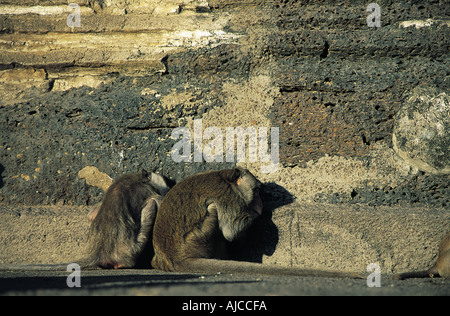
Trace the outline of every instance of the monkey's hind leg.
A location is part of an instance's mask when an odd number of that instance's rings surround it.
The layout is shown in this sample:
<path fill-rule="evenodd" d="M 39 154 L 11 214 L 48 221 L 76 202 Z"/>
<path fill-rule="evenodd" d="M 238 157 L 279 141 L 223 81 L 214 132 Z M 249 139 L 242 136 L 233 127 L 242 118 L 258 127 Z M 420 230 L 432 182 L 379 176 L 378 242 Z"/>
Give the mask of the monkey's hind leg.
<path fill-rule="evenodd" d="M 158 207 L 162 199 L 160 196 L 152 196 L 146 200 L 145 204 L 141 211 L 141 220 L 139 233 L 137 234 L 136 239 L 132 242 L 130 247 L 128 251 L 128 255 L 124 257 L 123 262 L 119 260 L 118 263 L 114 264 L 113 268 L 117 269 L 122 268 L 131 268 L 142 265 L 140 256 L 146 248 L 147 244 L 152 242 L 151 237 L 152 237 L 154 222 L 156 218 Z"/>
<path fill-rule="evenodd" d="M 158 207 L 161 201 L 161 196 L 154 196 L 147 199 L 147 200 L 143 209 L 141 213 L 141 227 L 137 238 L 136 251 L 136 255 L 139 255 L 147 243 L 149 238 L 152 236 L 153 228 L 156 217 Z"/>

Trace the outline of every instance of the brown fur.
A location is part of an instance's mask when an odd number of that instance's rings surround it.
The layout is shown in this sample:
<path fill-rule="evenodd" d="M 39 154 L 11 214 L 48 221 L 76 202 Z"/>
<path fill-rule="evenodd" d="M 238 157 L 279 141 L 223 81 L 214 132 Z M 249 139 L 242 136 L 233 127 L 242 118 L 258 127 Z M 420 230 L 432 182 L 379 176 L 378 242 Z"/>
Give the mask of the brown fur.
<path fill-rule="evenodd" d="M 429 269 L 424 271 L 410 272 L 398 274 L 394 276 L 394 279 L 399 280 L 403 280 L 409 278 L 416 278 L 437 277 L 450 278 L 450 231 L 443 239 L 440 244 L 439 253 L 438 259 L 433 267 Z"/>
<path fill-rule="evenodd" d="M 188 178 L 177 184 L 165 197 L 158 212 L 153 231 L 153 242 L 155 253 L 152 263 L 153 268 L 168 271 L 173 271 L 207 273 L 238 273 L 264 275 L 300 275 L 334 277 L 350 277 L 359 278 L 358 274 L 329 271 L 323 271 L 265 265 L 254 263 L 230 261 L 226 251 L 227 243 L 239 239 L 251 224 L 255 218 L 261 215 L 263 206 L 260 195 L 261 183 L 248 170 L 236 168 L 231 170 L 214 171 L 198 174 Z"/>
<path fill-rule="evenodd" d="M 98 266 L 102 268 L 127 268 L 134 267 L 148 240 L 151 235 L 156 213 L 163 197 L 169 189 L 167 182 L 164 178 L 153 173 L 149 174 L 144 170 L 140 173 L 124 175 L 115 181 L 107 191 L 101 206 L 96 208 L 89 214 L 89 218 L 92 222 L 89 233 L 89 255 L 87 259 L 83 260 L 82 265 L 86 267 L 93 266 Z"/>
<path fill-rule="evenodd" d="M 91 222 L 89 234 L 89 249 L 87 257 L 76 261 L 82 269 L 99 267 L 104 268 L 127 268 L 134 267 L 142 261 L 148 263 L 153 256 L 152 242 L 148 239 L 151 235 L 156 213 L 163 198 L 172 185 L 172 181 L 154 173 L 147 173 L 144 169 L 141 173 L 124 175 L 115 181 L 109 188 L 101 205 L 95 207 L 89 214 L 88 218 Z M 23 270 L 52 271 L 57 270 L 66 271 L 68 263 L 55 264 L 7 265 L 1 265 L 0 270 Z"/>

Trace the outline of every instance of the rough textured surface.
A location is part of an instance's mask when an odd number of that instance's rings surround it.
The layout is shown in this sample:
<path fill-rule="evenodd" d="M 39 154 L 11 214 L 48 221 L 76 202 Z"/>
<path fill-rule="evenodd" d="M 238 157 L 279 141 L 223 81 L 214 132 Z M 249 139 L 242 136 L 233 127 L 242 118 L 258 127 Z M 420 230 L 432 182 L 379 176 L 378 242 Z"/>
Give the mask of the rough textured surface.
<path fill-rule="evenodd" d="M 93 186 L 97 187 L 101 189 L 105 192 L 106 192 L 113 182 L 113 180 L 109 176 L 104 173 L 100 172 L 96 167 L 92 167 L 88 166 L 78 172 L 78 177 L 82 179 L 85 179 L 87 184 Z"/>
<path fill-rule="evenodd" d="M 410 270 L 427 268 L 433 264 L 437 257 L 440 240 L 450 228 L 448 213 L 445 209 L 386 207 L 377 208 L 364 206 L 341 206 L 329 204 L 295 203 L 280 207 L 273 201 L 269 201 L 263 217 L 258 220 L 248 233 L 247 245 L 235 245 L 237 250 L 232 254 L 236 259 L 290 266 L 298 266 L 353 271 L 365 274 L 368 263 L 379 263 L 383 273 L 391 274 Z M 88 226 L 87 214 L 90 210 L 86 207 L 74 207 L 62 206 L 58 208 L 45 206 L 27 207 L 16 207 L 1 205 L 0 214 L 2 229 L 0 233 L 0 246 L 2 253 L 0 264 L 74 262 L 84 256 Z"/>
<path fill-rule="evenodd" d="M 83 257 L 84 251 L 86 244 L 89 225 L 87 218 L 88 208 L 75 208 L 42 206 L 36 207 L 15 207 L 2 205 L 0 208 L 1 226 L 0 249 L 2 248 L 1 263 L 44 263 L 71 262 Z"/>
<path fill-rule="evenodd" d="M 410 93 L 411 95 L 396 115 L 396 120 L 394 125 L 393 140 L 394 148 L 398 154 L 410 164 L 423 171 L 438 174 L 446 174 L 450 173 L 450 128 L 450 97 L 446 92 L 428 88 L 416 88 Z"/>
<path fill-rule="evenodd" d="M 97 271 L 81 271 L 81 288 L 69 288 L 65 284 L 70 272 L 0 271 L 0 294 L 9 296 L 26 295 L 45 296 L 43 295 L 60 296 L 99 295 L 158 296 L 149 300 L 158 304 L 165 301 L 160 296 L 171 296 L 166 307 L 166 312 L 178 312 L 182 311 L 183 304 L 204 303 L 217 303 L 215 311 L 233 312 L 235 302 L 255 300 L 259 302 L 264 301 L 268 311 L 277 312 L 282 308 L 297 306 L 298 298 L 286 299 L 278 296 L 321 295 L 352 295 L 383 296 L 389 295 L 426 296 L 450 296 L 450 280 L 438 279 L 423 280 L 413 279 L 400 282 L 393 280 L 391 276 L 381 274 L 381 287 L 367 287 L 366 280 L 359 280 L 300 277 L 259 277 L 226 275 L 222 274 L 210 275 L 174 273 L 164 273 L 153 270 L 129 270 L 113 271 L 97 270 Z M 233 308 L 226 309 L 228 302 L 232 302 Z M 234 296 L 231 298 L 220 298 L 215 296 Z M 190 296 L 188 297 L 171 297 L 173 296 Z M 269 297 L 259 297 L 264 295 Z"/>
<path fill-rule="evenodd" d="M 441 2 L 426 3 L 381 1 L 382 28 L 369 28 L 366 21 L 368 15 L 366 2 L 258 1 L 235 2 L 219 1 L 150 1 L 88 1 L 80 2 L 81 27 L 68 27 L 66 1 L 46 1 L 37 6 L 37 1 L 2 2 L 0 45 L 1 134 L 0 153 L 1 175 L 0 200 L 7 203 L 42 204 L 91 204 L 99 201 L 101 192 L 76 176 L 86 166 L 95 167 L 112 178 L 144 168 L 161 172 L 177 180 L 199 171 L 229 167 L 234 164 L 174 163 L 169 153 L 176 141 L 169 138 L 174 127 L 191 126 L 193 119 L 203 119 L 203 128 L 214 126 L 224 129 L 229 126 L 280 127 L 280 175 L 260 175 L 266 180 L 300 174 L 315 181 L 294 180 L 289 191 L 303 201 L 352 202 L 386 205 L 401 203 L 418 203 L 445 206 L 449 204 L 448 175 L 434 175 L 395 160 L 392 153 L 392 138 L 394 118 L 408 99 L 408 92 L 420 85 L 430 90 L 448 91 L 448 6 Z M 349 175 L 360 175 L 346 182 L 338 177 L 323 184 L 323 175 L 331 176 L 340 167 Z M 258 165 L 248 165 L 257 171 Z"/>
<path fill-rule="evenodd" d="M 16 263 L 71 260 L 81 254 L 86 232 L 88 208 L 102 199 L 104 191 L 90 184 L 80 171 L 87 167 L 107 179 L 143 169 L 155 170 L 176 180 L 201 171 L 231 167 L 237 163 L 173 162 L 170 153 L 177 140 L 170 138 L 174 128 L 187 126 L 192 132 L 194 119 L 202 119 L 203 128 L 218 127 L 224 134 L 226 127 L 280 127 L 280 165 L 277 172 L 266 174 L 260 173 L 261 162 L 240 162 L 270 187 L 268 199 L 273 219 L 254 229 L 265 236 L 262 244 L 255 241 L 248 256 L 270 263 L 346 267 L 361 271 L 373 260 L 380 262 L 385 273 L 399 272 L 404 269 L 425 268 L 432 264 L 440 238 L 449 231 L 450 175 L 433 173 L 399 157 L 394 148 L 393 137 L 394 127 L 413 90 L 428 100 L 438 91 L 449 95 L 449 5 L 444 1 L 377 1 L 381 8 L 381 28 L 370 28 L 367 24 L 367 1 L 319 1 L 261 0 L 233 1 L 211 0 L 80 1 L 80 27 L 68 27 L 66 18 L 77 11 L 67 10 L 68 0 L 2 0 L 0 4 L 0 212 L 1 262 Z M 440 144 L 443 155 L 431 147 L 434 163 L 445 164 L 445 149 Z M 448 139 L 449 129 L 444 126 L 442 139 Z"/>

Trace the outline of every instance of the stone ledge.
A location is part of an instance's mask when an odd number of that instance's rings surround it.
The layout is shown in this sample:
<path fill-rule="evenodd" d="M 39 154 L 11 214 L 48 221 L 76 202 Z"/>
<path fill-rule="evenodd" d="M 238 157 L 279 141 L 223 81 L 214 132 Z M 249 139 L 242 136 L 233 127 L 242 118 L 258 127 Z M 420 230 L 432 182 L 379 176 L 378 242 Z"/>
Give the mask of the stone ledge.
<path fill-rule="evenodd" d="M 249 233 L 250 237 L 248 246 L 243 253 L 237 254 L 240 258 L 258 260 L 257 256 L 262 254 L 262 263 L 288 266 L 293 265 L 322 269 L 352 270 L 364 273 L 368 263 L 379 263 L 383 273 L 395 273 L 407 270 L 424 269 L 429 267 L 436 261 L 439 242 L 450 229 L 449 212 L 444 209 L 385 207 L 376 208 L 360 205 L 339 205 L 294 203 L 274 210 L 272 217 L 265 215 Z M 73 261 L 83 256 L 88 226 L 87 215 L 89 211 L 88 207 L 65 206 L 12 206 L 0 205 L 0 247 L 2 251 L 1 264 L 53 263 Z"/>

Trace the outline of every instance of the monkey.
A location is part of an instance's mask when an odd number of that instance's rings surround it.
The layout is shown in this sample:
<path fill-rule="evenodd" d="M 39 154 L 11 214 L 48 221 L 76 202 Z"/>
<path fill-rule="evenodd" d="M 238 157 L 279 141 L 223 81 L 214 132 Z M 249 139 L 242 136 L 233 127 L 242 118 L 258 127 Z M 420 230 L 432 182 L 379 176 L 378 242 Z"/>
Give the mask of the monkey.
<path fill-rule="evenodd" d="M 89 213 L 88 218 L 91 223 L 88 236 L 88 251 L 87 256 L 76 261 L 82 269 L 102 268 L 107 269 L 131 268 L 135 267 L 141 262 L 146 261 L 144 255 L 153 256 L 152 244 L 150 239 L 156 214 L 163 198 L 174 184 L 172 180 L 159 175 L 142 170 L 139 174 L 126 174 L 115 180 L 107 190 L 101 205 L 97 206 Z M 0 265 L 0 270 L 36 270 L 41 271 L 66 270 L 68 263 L 55 264 L 5 265 Z"/>
<path fill-rule="evenodd" d="M 81 260 L 84 267 L 98 267 L 106 269 L 131 268 L 135 266 L 139 256 L 143 251 L 151 235 L 156 214 L 163 197 L 169 190 L 172 185 L 169 179 L 154 173 L 148 173 L 144 169 L 140 173 L 123 175 L 112 184 L 108 189 L 101 205 L 90 212 L 88 217 L 91 222 L 88 238 L 88 257 Z"/>
<path fill-rule="evenodd" d="M 152 262 L 152 267 L 159 270 L 182 272 L 205 273 L 214 274 L 218 273 L 237 274 L 275 275 L 338 277 L 363 278 L 359 274 L 333 271 L 325 271 L 268 265 L 230 260 L 227 251 L 227 244 L 243 237 L 254 220 L 262 214 L 263 206 L 261 195 L 262 184 L 248 169 L 234 168 L 229 170 L 213 171 L 198 174 L 185 179 L 174 186 L 163 199 L 157 214 L 153 230 L 153 246 L 155 253 Z"/>
<path fill-rule="evenodd" d="M 450 278 L 450 231 L 443 239 L 440 243 L 439 254 L 438 258 L 434 266 L 429 269 L 424 271 L 410 272 L 402 273 L 394 275 L 394 280 L 402 280 L 410 278 L 418 278 L 437 277 Z"/>

